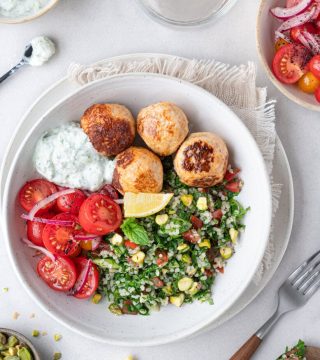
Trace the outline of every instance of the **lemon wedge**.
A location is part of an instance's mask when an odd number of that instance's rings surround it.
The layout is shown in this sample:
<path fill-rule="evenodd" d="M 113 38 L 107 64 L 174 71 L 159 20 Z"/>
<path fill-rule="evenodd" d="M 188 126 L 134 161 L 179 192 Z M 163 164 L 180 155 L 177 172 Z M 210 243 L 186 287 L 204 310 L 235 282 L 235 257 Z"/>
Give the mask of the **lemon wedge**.
<path fill-rule="evenodd" d="M 128 192 L 124 194 L 124 217 L 134 217 L 138 218 L 141 217 L 145 217 L 156 213 L 163 209 L 170 201 L 174 194 L 172 193 L 136 193 Z"/>

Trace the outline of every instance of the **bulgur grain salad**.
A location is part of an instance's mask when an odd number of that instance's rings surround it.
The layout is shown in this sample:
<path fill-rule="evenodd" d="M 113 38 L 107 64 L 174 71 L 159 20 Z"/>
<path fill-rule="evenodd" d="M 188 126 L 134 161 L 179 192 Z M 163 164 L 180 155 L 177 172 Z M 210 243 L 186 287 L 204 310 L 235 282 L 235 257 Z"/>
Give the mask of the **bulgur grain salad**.
<path fill-rule="evenodd" d="M 238 170 L 228 169 L 224 181 L 220 184 L 206 189 L 186 186 L 181 182 L 173 168 L 171 158 L 166 158 L 163 162 L 165 176 L 163 190 L 174 194 L 169 204 L 157 214 L 138 219 L 132 218 L 126 219 L 121 227 L 122 232 L 108 234 L 104 239 L 101 251 L 91 253 L 94 263 L 99 267 L 101 278 L 99 292 L 105 295 L 111 303 L 108 309 L 115 314 L 137 314 L 148 315 L 151 310 L 158 310 L 161 306 L 170 303 L 177 306 L 195 301 L 213 303 L 212 294 L 212 286 L 218 273 L 223 273 L 227 260 L 234 254 L 238 233 L 244 230 L 243 218 L 247 211 L 236 199 L 243 183 L 237 177 Z"/>

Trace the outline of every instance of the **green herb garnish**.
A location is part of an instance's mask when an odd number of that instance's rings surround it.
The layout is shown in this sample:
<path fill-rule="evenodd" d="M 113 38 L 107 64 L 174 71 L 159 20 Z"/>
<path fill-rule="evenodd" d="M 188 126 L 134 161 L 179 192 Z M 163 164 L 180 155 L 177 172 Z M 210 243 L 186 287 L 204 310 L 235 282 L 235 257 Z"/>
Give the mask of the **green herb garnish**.
<path fill-rule="evenodd" d="M 147 245 L 149 244 L 149 240 L 147 232 L 144 227 L 137 222 L 134 218 L 129 218 L 125 220 L 121 226 L 121 229 L 127 238 L 131 241 L 139 245 Z"/>

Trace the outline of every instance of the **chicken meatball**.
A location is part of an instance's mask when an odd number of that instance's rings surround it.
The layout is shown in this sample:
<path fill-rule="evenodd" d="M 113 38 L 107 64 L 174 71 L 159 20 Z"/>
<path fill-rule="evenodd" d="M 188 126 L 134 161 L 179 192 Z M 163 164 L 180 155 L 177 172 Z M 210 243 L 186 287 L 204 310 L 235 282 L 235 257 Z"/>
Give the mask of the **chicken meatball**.
<path fill-rule="evenodd" d="M 135 121 L 130 111 L 124 106 L 117 104 L 94 104 L 86 110 L 81 119 L 81 127 L 88 136 L 95 149 L 101 154 L 105 156 L 114 156 L 125 150 L 127 148 L 132 145 L 135 135 Z"/>
<path fill-rule="evenodd" d="M 161 103 L 154 104 L 142 109 L 138 114 L 137 123 L 137 131 L 149 148 L 161 156 L 167 156 L 172 154 L 177 151 L 178 148 L 186 137 L 188 133 L 188 121 L 186 116 L 180 108 L 174 104 L 166 102 L 159 102 Z"/>
<path fill-rule="evenodd" d="M 139 147 L 131 147 L 116 156 L 116 166 L 114 171 L 112 185 L 121 193 L 130 192 L 139 193 L 137 192 L 157 193 L 162 190 L 163 180 L 163 168 L 160 159 L 153 153 L 147 149 Z"/>
<path fill-rule="evenodd" d="M 174 160 L 174 167 L 181 181 L 182 182 L 190 186 L 203 187 L 209 187 L 222 182 L 226 172 L 229 157 L 227 147 L 224 141 L 220 137 L 213 133 L 206 132 L 192 133 L 184 142 L 179 149 Z"/>

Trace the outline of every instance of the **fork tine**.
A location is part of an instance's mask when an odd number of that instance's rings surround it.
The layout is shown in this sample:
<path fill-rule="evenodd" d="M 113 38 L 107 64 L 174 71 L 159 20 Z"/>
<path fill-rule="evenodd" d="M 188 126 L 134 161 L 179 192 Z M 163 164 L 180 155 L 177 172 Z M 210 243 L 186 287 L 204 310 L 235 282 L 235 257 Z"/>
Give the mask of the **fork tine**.
<path fill-rule="evenodd" d="M 298 276 L 292 283 L 293 286 L 297 286 L 298 284 L 298 290 L 303 286 L 305 282 L 307 282 L 310 277 L 314 272 L 315 268 L 316 270 L 320 264 L 320 260 L 307 267 L 303 273 L 299 275 Z"/>
<path fill-rule="evenodd" d="M 317 266 L 312 270 L 314 271 L 309 272 L 307 278 L 301 283 L 300 284 L 297 288 L 298 291 L 303 290 L 307 288 L 312 284 L 314 279 L 318 277 L 320 273 L 320 261 Z"/>
<path fill-rule="evenodd" d="M 298 268 L 294 270 L 290 276 L 289 275 L 288 280 L 292 283 L 290 284 L 294 284 L 297 278 L 305 268 L 307 266 L 316 258 L 317 258 L 320 253 L 320 250 L 319 250 L 309 258 L 302 263 Z"/>
<path fill-rule="evenodd" d="M 302 294 L 307 295 L 310 297 L 314 295 L 316 291 L 320 288 L 320 278 L 315 282 L 314 282 L 311 284 L 309 286 L 304 292 L 304 293 Z"/>

